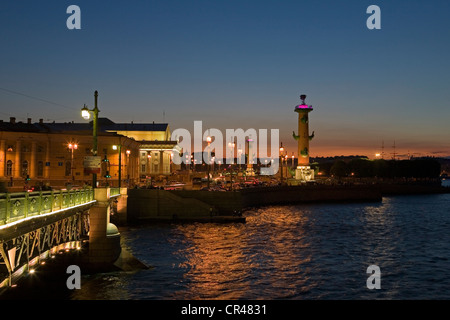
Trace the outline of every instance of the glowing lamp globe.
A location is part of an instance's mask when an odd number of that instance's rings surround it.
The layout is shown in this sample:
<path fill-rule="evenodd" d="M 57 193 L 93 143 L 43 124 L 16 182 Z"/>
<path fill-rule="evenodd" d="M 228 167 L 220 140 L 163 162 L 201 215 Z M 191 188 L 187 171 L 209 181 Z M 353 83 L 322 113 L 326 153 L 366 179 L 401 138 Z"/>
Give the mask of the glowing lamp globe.
<path fill-rule="evenodd" d="M 86 106 L 85 104 L 84 106 L 81 110 L 81 114 L 82 116 L 85 120 L 89 120 L 90 118 L 90 114 L 89 110 Z"/>

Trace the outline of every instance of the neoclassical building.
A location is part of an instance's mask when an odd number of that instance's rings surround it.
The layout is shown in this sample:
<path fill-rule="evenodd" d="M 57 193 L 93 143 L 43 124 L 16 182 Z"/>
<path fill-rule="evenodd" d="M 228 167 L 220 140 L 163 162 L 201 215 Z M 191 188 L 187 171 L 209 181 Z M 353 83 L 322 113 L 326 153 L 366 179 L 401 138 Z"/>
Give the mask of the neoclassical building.
<path fill-rule="evenodd" d="M 172 164 L 172 150 L 177 145 L 177 141 L 171 141 L 171 132 L 167 123 L 115 123 L 108 119 L 104 118 L 99 119 L 100 127 L 106 132 L 114 133 L 131 138 L 140 143 L 139 173 L 142 178 L 150 176 L 153 177 L 169 175 L 173 172 L 175 168 Z"/>
<path fill-rule="evenodd" d="M 0 121 L 0 180 L 4 182 L 13 190 L 23 189 L 26 185 L 47 184 L 53 186 L 63 186 L 69 183 L 75 185 L 89 184 L 91 180 L 91 174 L 84 171 L 84 159 L 92 154 L 93 139 L 92 134 L 92 123 L 76 123 L 72 122 L 60 123 L 45 123 L 41 120 L 33 123 L 29 118 L 27 122 L 18 122 L 13 117 L 8 121 Z M 119 169 L 119 156 L 121 161 L 121 180 L 123 186 L 127 185 L 132 186 L 148 176 L 167 175 L 171 174 L 171 151 L 176 142 L 171 142 L 168 124 L 117 124 L 105 118 L 99 118 L 98 145 L 98 154 L 102 159 L 102 172 L 97 176 L 99 184 L 118 185 Z"/>

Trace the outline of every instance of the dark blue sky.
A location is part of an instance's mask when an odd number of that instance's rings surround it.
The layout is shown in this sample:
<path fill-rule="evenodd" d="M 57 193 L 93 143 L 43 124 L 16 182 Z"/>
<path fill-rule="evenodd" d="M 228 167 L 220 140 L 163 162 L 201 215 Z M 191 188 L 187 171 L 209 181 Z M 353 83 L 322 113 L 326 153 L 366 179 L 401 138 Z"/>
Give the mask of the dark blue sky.
<path fill-rule="evenodd" d="M 204 127 L 229 128 L 278 128 L 284 145 L 288 146 L 289 154 L 297 149 L 291 135 L 297 124 L 294 106 L 300 102 L 299 95 L 306 94 L 308 103 L 315 107 L 310 116 L 310 128 L 316 132 L 311 148 L 312 155 L 345 154 L 364 154 L 372 156 L 384 140 L 386 154 L 390 152 L 394 139 L 399 153 L 449 155 L 450 117 L 450 28 L 448 24 L 450 2 L 445 0 L 419 1 L 380 0 L 328 1 L 250 1 L 246 0 L 174 1 L 21 1 L 5 0 L 0 3 L 1 72 L 0 88 L 10 90 L 56 103 L 51 104 L 0 89 L 0 118 L 7 120 L 12 115 L 23 121 L 28 117 L 62 121 L 82 121 L 79 111 L 83 104 L 93 105 L 93 91 L 98 90 L 101 115 L 118 122 L 163 122 L 163 114 L 172 129 L 181 128 L 192 129 L 194 120 L 203 120 Z M 73 3 L 81 8 L 81 30 L 66 29 L 67 7 Z M 368 30 L 366 9 L 373 3 L 381 8 L 381 30 Z"/>

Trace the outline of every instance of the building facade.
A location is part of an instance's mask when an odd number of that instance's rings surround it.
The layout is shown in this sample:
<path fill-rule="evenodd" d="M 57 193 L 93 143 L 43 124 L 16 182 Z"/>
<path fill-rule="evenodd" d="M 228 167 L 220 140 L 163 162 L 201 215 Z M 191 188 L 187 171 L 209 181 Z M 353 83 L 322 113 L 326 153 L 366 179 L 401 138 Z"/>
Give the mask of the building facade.
<path fill-rule="evenodd" d="M 20 191 L 28 187 L 48 185 L 57 188 L 73 185 L 81 186 L 92 184 L 92 175 L 84 172 L 84 157 L 92 155 L 93 144 L 92 129 L 76 127 L 74 123 L 49 126 L 42 122 L 32 123 L 30 118 L 27 123 L 17 122 L 12 117 L 9 122 L 0 121 L 0 180 L 12 191 Z M 99 132 L 98 137 L 98 155 L 102 157 L 102 171 L 97 177 L 98 185 L 106 185 L 117 186 L 119 175 L 119 152 L 112 147 L 121 144 L 121 177 L 124 184 L 133 185 L 139 181 L 139 173 L 138 169 L 140 144 L 134 140 L 126 137 L 111 133 Z"/>
<path fill-rule="evenodd" d="M 139 172 L 141 179 L 145 179 L 150 177 L 155 178 L 171 175 L 177 168 L 173 165 L 172 158 L 172 152 L 177 143 L 176 141 L 171 141 L 171 134 L 168 123 L 114 123 L 107 119 L 103 119 L 101 124 L 106 132 L 114 133 L 131 138 L 140 143 Z"/>
<path fill-rule="evenodd" d="M 84 158 L 92 155 L 93 142 L 92 129 L 92 123 L 76 123 L 72 122 L 60 123 L 45 123 L 41 120 L 35 124 L 29 119 L 25 122 L 18 122 L 12 117 L 8 122 L 0 120 L 0 180 L 12 190 L 18 190 L 37 185 L 49 185 L 55 187 L 63 187 L 69 184 L 74 185 L 89 185 L 92 181 L 92 175 L 84 170 Z M 168 124 L 143 123 L 116 123 L 106 118 L 99 118 L 98 140 L 97 155 L 102 158 L 101 173 L 97 175 L 97 185 L 104 185 L 117 186 L 119 181 L 119 161 L 121 186 L 132 186 L 143 182 L 150 178 L 155 179 L 169 176 L 176 169 L 172 164 L 172 151 L 178 142 L 170 140 L 171 136 Z"/>

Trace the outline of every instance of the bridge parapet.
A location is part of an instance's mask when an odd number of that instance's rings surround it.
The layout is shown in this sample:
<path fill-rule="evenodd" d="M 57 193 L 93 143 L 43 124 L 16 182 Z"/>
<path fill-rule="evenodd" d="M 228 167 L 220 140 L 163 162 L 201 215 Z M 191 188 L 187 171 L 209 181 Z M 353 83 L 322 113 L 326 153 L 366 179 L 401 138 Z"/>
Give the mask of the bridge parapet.
<path fill-rule="evenodd" d="M 120 188 L 116 187 L 118 188 L 110 188 L 110 195 L 111 197 L 115 196 L 119 196 L 121 193 L 121 192 Z"/>
<path fill-rule="evenodd" d="M 115 199 L 127 194 L 125 190 L 105 188 L 87 188 L 83 189 L 14 193 L 0 193 L 0 289 L 14 285 L 22 274 L 44 259 L 63 249 L 82 249 L 82 243 L 88 240 L 89 255 L 83 257 L 83 263 L 88 263 L 89 267 L 96 268 L 106 266 L 110 267 L 120 256 L 121 251 L 119 230 L 110 221 L 110 212 L 113 202 L 119 202 Z"/>
<path fill-rule="evenodd" d="M 58 211 L 69 208 L 88 203 L 94 200 L 94 192 L 92 188 L 85 188 L 83 189 L 65 190 L 32 192 L 12 193 L 6 193 L 0 194 L 0 225 L 3 225 L 31 217 Z"/>

